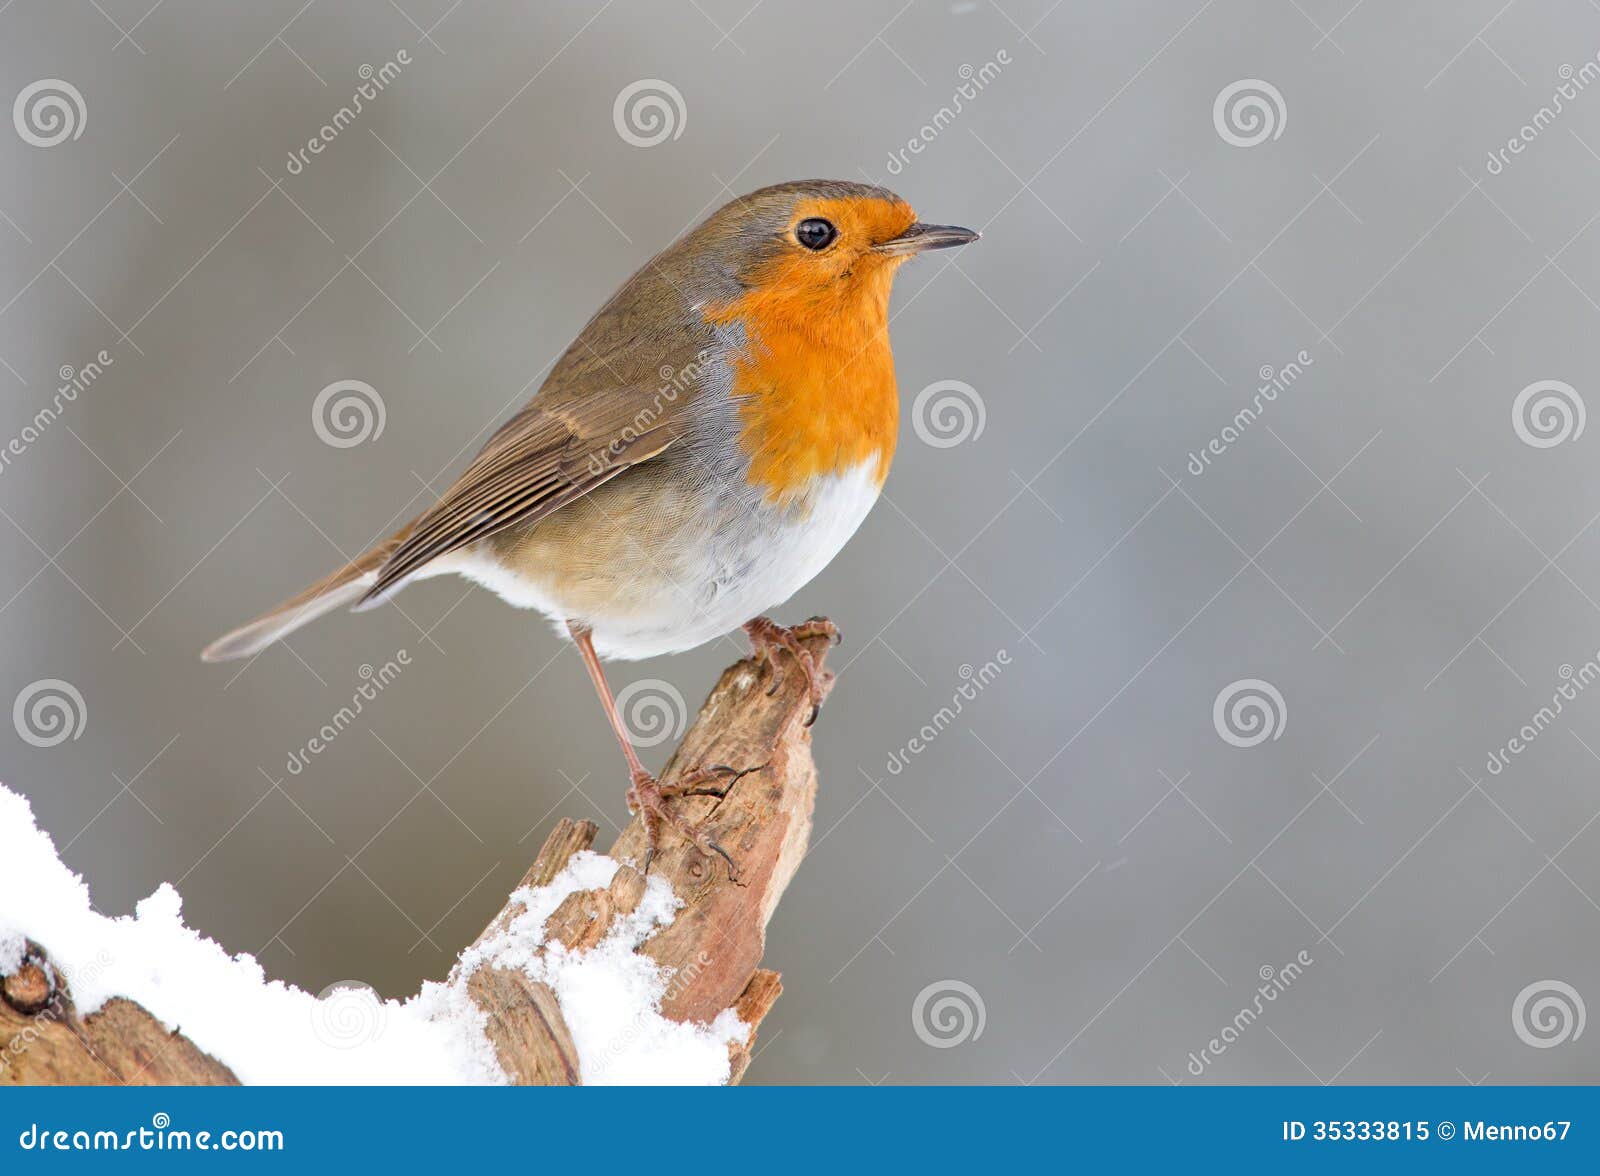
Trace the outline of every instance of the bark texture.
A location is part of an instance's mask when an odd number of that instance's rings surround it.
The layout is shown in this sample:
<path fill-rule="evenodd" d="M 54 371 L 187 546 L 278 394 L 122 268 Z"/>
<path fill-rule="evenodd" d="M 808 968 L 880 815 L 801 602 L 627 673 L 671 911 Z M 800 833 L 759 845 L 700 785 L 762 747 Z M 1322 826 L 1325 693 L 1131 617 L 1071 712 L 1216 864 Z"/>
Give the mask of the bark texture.
<path fill-rule="evenodd" d="M 661 1011 L 673 1020 L 707 1022 L 731 1006 L 752 1031 L 731 1049 L 731 1077 L 738 1082 L 751 1061 L 757 1027 L 783 990 L 777 973 L 759 967 L 765 952 L 765 928 L 808 848 L 817 782 L 810 746 L 810 704 L 804 678 L 787 654 L 777 653 L 772 661 L 744 660 L 725 671 L 662 775 L 664 786 L 696 766 L 725 765 L 742 773 L 720 797 L 685 797 L 673 802 L 691 821 L 703 822 L 736 863 L 736 877 L 719 857 L 708 857 L 670 829 L 648 871 L 664 876 L 684 905 L 673 921 L 637 950 L 673 972 Z M 519 972 L 482 967 L 468 979 L 468 991 L 489 1016 L 488 1034 L 507 1073 L 520 1082 L 567 1085 L 581 1080 L 576 1052 L 552 992 Z M 643 896 L 646 841 L 642 820 L 635 818 L 610 848 L 609 855 L 625 863 L 607 889 L 572 893 L 547 921 L 545 943 L 575 949 L 599 943 L 617 918 L 633 911 Z M 543 886 L 580 850 L 590 848 L 598 831 L 592 823 L 563 820 L 553 830 L 522 885 Z M 523 908 L 515 898 L 488 925 L 478 942 L 501 933 Z M 805 641 L 820 665 L 829 644 L 825 637 Z"/>
<path fill-rule="evenodd" d="M 727 765 L 742 773 L 721 796 L 684 797 L 673 802 L 691 821 L 704 823 L 737 864 L 736 877 L 721 858 L 706 856 L 671 829 L 647 870 L 665 878 L 684 905 L 674 920 L 637 948 L 672 973 L 662 1012 L 673 1020 L 707 1022 L 731 1006 L 751 1031 L 730 1047 L 731 1081 L 739 1082 L 751 1062 L 757 1028 L 782 991 L 778 973 L 761 968 L 768 922 L 807 850 L 817 783 L 806 720 L 811 710 L 804 677 L 788 655 L 779 651 L 769 662 L 746 659 L 725 670 L 661 777 L 666 786 L 697 765 Z M 138 1004 L 118 998 L 87 1017 L 77 1014 L 67 983 L 48 957 L 48 946 L 30 943 L 22 964 L 0 980 L 0 1084 L 238 1084 L 234 1073 L 180 1034 L 169 1031 Z M 482 966 L 463 980 L 469 996 L 487 1015 L 486 1032 L 507 1075 L 518 1084 L 573 1085 L 583 1080 L 577 1052 L 553 990 L 516 970 Z M 544 943 L 579 950 L 600 942 L 618 917 L 635 910 L 645 891 L 646 843 L 642 821 L 635 817 L 608 852 L 624 864 L 606 889 L 572 893 L 546 922 Z M 588 821 L 560 820 L 518 888 L 545 886 L 576 853 L 592 847 L 598 828 Z M 476 941 L 501 935 L 524 908 L 515 893 Z M 804 642 L 821 665 L 829 642 L 817 636 Z"/>

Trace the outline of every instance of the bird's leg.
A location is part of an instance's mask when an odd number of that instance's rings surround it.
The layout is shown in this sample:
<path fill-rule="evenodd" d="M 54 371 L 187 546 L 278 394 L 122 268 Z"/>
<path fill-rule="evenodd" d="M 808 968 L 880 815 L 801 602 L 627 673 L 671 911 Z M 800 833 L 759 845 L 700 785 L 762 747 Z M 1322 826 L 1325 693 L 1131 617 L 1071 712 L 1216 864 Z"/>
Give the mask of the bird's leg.
<path fill-rule="evenodd" d="M 813 725 L 820 712 L 826 685 L 824 676 L 811 652 L 802 642 L 806 637 L 825 636 L 836 645 L 840 636 L 837 626 L 827 618 L 815 617 L 787 629 L 763 615 L 747 622 L 744 627 L 750 638 L 757 660 L 766 662 L 773 670 L 773 682 L 767 694 L 774 694 L 782 683 L 782 672 L 772 651 L 777 648 L 783 648 L 795 659 L 805 676 L 812 708 L 805 726 Z"/>
<path fill-rule="evenodd" d="M 727 863 L 731 877 L 737 877 L 737 867 L 728 853 L 712 838 L 704 827 L 693 823 L 667 805 L 667 801 L 683 796 L 700 795 L 722 796 L 733 783 L 753 769 L 739 771 L 724 765 L 695 767 L 682 774 L 674 783 L 664 786 L 642 765 L 628 735 L 593 645 L 591 630 L 569 620 L 568 628 L 578 648 L 615 735 L 628 763 L 630 783 L 626 798 L 629 810 L 640 814 L 646 831 L 648 850 L 646 868 L 660 846 L 664 825 L 670 825 L 706 855 L 717 854 Z M 717 780 L 723 783 L 720 789 L 705 786 Z"/>

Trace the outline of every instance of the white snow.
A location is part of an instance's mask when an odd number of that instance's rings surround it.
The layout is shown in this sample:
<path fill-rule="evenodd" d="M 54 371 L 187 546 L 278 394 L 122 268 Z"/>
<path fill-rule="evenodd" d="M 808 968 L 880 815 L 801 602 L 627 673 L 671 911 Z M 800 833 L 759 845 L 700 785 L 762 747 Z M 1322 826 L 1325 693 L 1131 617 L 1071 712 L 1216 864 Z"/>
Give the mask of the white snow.
<path fill-rule="evenodd" d="M 729 1078 L 728 1043 L 745 1038 L 750 1029 L 729 1008 L 707 1026 L 678 1023 L 661 1016 L 660 1006 L 675 977 L 634 950 L 659 926 L 669 925 L 680 902 L 660 876 L 649 877 L 643 899 L 632 914 L 618 918 L 605 939 L 589 951 L 570 952 L 557 943 L 538 955 L 530 949 L 542 942 L 544 921 L 571 892 L 608 887 L 619 865 L 615 860 L 584 850 L 546 887 L 521 889 L 510 896 L 525 907 L 503 934 L 462 955 L 461 980 L 478 967 L 490 965 L 523 969 L 531 978 L 547 982 L 556 993 L 579 1054 L 584 1085 L 722 1084 Z"/>
<path fill-rule="evenodd" d="M 557 944 L 539 957 L 545 920 L 569 893 L 608 886 L 619 864 L 601 855 L 581 852 L 549 886 L 515 893 L 525 908 L 503 935 L 466 954 L 448 984 L 425 983 L 418 995 L 405 1001 L 383 1000 L 363 985 L 333 984 L 319 996 L 269 978 L 249 954 L 234 955 L 183 924 L 179 892 L 165 882 L 136 906 L 133 917 L 109 918 L 93 911 L 87 885 L 60 861 L 49 835 L 37 828 L 28 801 L 0 784 L 0 975 L 16 969 L 27 937 L 42 945 L 65 978 L 80 1015 L 88 1015 L 116 995 L 136 1001 L 170 1029 L 179 1030 L 249 1084 L 420 1084 L 505 1082 L 483 1030 L 484 1016 L 464 994 L 467 976 L 484 964 L 521 968 L 554 988 L 578 1049 L 584 1083 L 721 1083 L 729 1077 L 727 1045 L 749 1032 L 729 1009 L 708 1026 L 684 1025 L 662 1018 L 659 1007 L 673 980 L 669 972 L 631 950 L 658 927 L 670 923 L 678 902 L 662 879 L 652 877 L 638 911 L 618 921 L 604 941 L 588 952 L 567 952 Z"/>

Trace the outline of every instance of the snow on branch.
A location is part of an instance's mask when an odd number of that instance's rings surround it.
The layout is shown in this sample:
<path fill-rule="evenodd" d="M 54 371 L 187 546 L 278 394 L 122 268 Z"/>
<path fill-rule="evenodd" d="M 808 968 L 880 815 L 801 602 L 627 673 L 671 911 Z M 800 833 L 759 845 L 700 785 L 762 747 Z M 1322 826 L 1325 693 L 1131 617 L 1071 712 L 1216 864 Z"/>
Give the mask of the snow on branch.
<path fill-rule="evenodd" d="M 645 874 L 643 824 L 635 818 L 605 856 L 592 851 L 593 823 L 560 820 L 516 891 L 445 978 L 406 1000 L 381 1000 L 368 989 L 334 988 L 317 996 L 269 978 L 250 955 L 233 955 L 182 923 L 180 894 L 165 883 L 122 919 L 95 913 L 86 885 L 62 863 L 24 798 L 0 785 L 0 1085 L 67 1083 L 197 1084 L 468 1083 L 566 1084 L 738 1082 L 750 1062 L 757 1028 L 782 990 L 776 973 L 761 969 L 767 923 L 806 852 L 816 789 L 804 676 L 744 660 L 725 671 L 662 776 L 666 784 L 697 763 L 749 769 L 722 795 L 677 800 L 690 820 L 705 821 L 738 863 L 738 876 L 672 834 Z M 817 637 L 807 642 L 820 663 L 828 641 Z"/>

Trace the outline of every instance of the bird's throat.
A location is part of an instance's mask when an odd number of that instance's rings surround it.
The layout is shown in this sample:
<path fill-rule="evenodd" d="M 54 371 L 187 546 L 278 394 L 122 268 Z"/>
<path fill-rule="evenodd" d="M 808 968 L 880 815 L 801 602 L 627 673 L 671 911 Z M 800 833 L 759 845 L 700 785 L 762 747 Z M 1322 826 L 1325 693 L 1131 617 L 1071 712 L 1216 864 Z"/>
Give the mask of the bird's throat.
<path fill-rule="evenodd" d="M 824 297 L 774 299 L 752 290 L 715 317 L 721 323 L 739 322 L 744 328 L 747 344 L 734 359 L 733 395 L 738 399 L 741 424 L 739 443 L 750 459 L 748 478 L 773 502 L 794 501 L 824 475 L 841 474 L 873 461 L 879 486 L 887 476 L 895 445 L 898 426 L 898 399 L 887 325 L 887 296 L 890 273 L 884 272 L 880 291 L 874 273 L 836 304 Z"/>

